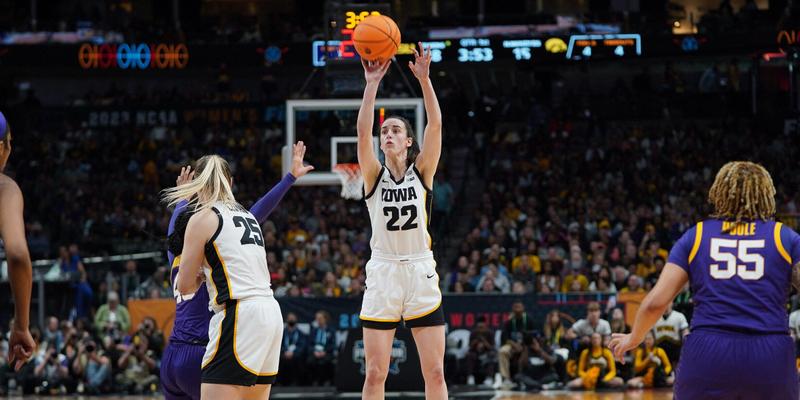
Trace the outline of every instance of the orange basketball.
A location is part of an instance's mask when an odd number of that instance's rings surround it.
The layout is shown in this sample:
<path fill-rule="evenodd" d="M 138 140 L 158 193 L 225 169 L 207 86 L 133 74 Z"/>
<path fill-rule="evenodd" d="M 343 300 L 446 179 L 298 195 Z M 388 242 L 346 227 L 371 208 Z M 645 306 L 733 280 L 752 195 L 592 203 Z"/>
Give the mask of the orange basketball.
<path fill-rule="evenodd" d="M 383 15 L 372 15 L 362 20 L 356 27 L 352 36 L 355 48 L 361 57 L 369 61 L 389 59 L 395 55 L 401 41 L 401 35 L 398 27 L 392 19 Z"/>

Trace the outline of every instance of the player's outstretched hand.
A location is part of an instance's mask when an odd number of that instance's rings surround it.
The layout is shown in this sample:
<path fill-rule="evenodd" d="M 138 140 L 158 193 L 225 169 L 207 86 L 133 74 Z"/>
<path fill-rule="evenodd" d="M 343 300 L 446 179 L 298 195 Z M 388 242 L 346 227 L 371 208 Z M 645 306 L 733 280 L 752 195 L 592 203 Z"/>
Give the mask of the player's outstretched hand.
<path fill-rule="evenodd" d="M 622 334 L 616 333 L 612 334 L 612 338 L 608 345 L 616 360 L 623 364 L 624 364 L 624 354 L 628 351 L 633 349 L 641 343 L 640 339 L 637 343 L 634 339 L 631 334 Z"/>
<path fill-rule="evenodd" d="M 185 184 L 191 182 L 194 176 L 195 172 L 190 166 L 185 166 L 187 167 L 182 167 L 181 172 L 176 180 L 176 186 L 180 186 Z"/>
<path fill-rule="evenodd" d="M 421 54 L 414 48 L 415 62 L 409 61 L 409 67 L 417 79 L 421 81 L 429 78 L 430 74 L 430 67 L 432 56 L 432 51 L 430 45 L 427 49 L 423 47 L 421 42 L 418 43 L 421 52 Z"/>
<path fill-rule="evenodd" d="M 19 371 L 22 366 L 31 358 L 36 348 L 36 344 L 33 339 L 28 329 L 20 329 L 15 327 L 12 330 L 9 340 L 8 361 L 9 365 L 13 367 L 15 371 Z"/>
<path fill-rule="evenodd" d="M 388 70 L 391 64 L 391 60 L 386 60 L 368 61 L 362 58 L 361 61 L 364 68 L 365 74 L 365 78 L 368 83 L 379 83 Z"/>
<path fill-rule="evenodd" d="M 314 166 L 310 165 L 304 165 L 304 156 L 306 152 L 306 147 L 303 141 L 299 141 L 293 145 L 293 149 L 292 168 L 291 172 L 293 176 L 297 179 L 311 171 L 314 170 Z"/>

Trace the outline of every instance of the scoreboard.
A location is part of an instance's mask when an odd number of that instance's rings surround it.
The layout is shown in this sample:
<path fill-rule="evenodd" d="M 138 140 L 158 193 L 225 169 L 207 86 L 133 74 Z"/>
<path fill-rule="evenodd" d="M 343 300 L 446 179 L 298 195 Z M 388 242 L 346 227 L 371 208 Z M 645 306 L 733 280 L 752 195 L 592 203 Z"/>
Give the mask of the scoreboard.
<path fill-rule="evenodd" d="M 582 60 L 602 58 L 624 58 L 642 56 L 642 40 L 640 34 L 577 34 L 568 36 L 554 36 L 507 38 L 489 37 L 469 37 L 452 39 L 420 41 L 424 47 L 430 47 L 432 51 L 432 63 L 447 62 L 484 64 L 502 61 L 525 63 L 560 62 L 567 60 Z M 353 45 L 352 36 L 355 27 L 368 16 L 386 14 L 390 12 L 389 4 L 353 4 L 337 7 L 330 19 L 333 40 L 320 40 L 312 42 L 312 66 L 323 67 L 329 60 L 348 61 L 358 61 L 359 57 Z M 412 55 L 417 46 L 417 39 L 403 37 L 404 42 L 400 44 L 398 51 L 399 57 Z"/>
<path fill-rule="evenodd" d="M 502 61 L 510 61 L 525 63 L 555 62 L 569 60 L 578 60 L 637 57 L 642 55 L 642 43 L 640 34 L 615 34 L 613 35 L 574 35 L 566 37 L 522 38 L 509 39 L 497 38 L 465 38 L 428 41 L 423 40 L 422 45 L 432 49 L 432 62 L 487 63 Z M 312 64 L 319 67 L 324 66 L 327 60 L 359 60 L 349 36 L 342 40 L 316 41 L 312 42 Z M 399 56 L 410 55 L 418 46 L 416 42 L 402 42 L 398 51 Z"/>

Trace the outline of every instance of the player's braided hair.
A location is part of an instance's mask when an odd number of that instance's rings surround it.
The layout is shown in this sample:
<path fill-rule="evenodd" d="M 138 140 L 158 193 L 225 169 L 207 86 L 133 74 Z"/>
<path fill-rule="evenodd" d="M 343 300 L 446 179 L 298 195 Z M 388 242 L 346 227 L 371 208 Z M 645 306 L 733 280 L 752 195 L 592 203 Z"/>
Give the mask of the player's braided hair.
<path fill-rule="evenodd" d="M 776 193 L 770 174 L 762 165 L 751 162 L 741 161 L 734 161 L 726 164 L 720 169 L 709 192 L 708 201 L 714 208 L 713 218 L 718 218 L 736 222 L 770 219 L 774 217 L 776 210 L 774 197 Z"/>

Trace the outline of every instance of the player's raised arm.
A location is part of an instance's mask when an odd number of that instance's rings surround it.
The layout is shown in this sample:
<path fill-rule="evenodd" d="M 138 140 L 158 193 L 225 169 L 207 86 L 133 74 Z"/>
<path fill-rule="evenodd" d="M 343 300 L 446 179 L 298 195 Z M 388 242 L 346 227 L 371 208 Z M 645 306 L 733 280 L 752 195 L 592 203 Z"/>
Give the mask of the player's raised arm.
<path fill-rule="evenodd" d="M 296 180 L 314 169 L 313 166 L 304 164 L 304 156 L 307 148 L 302 140 L 293 145 L 293 151 L 292 168 L 291 172 L 286 174 L 283 179 L 253 205 L 250 210 L 260 224 L 266 223 L 267 218 L 286 194 Z"/>
<path fill-rule="evenodd" d="M 431 48 L 423 48 L 421 42 L 419 45 L 422 55 L 415 50 L 415 62 L 409 61 L 409 67 L 420 83 L 422 90 L 427 119 L 422 147 L 416 161 L 416 165 L 423 177 L 428 188 L 432 187 L 434 176 L 440 159 L 442 144 L 442 119 L 441 110 L 430 77 Z"/>
<path fill-rule="evenodd" d="M 357 152 L 358 160 L 364 180 L 364 188 L 365 192 L 369 193 L 381 168 L 380 163 L 373 149 L 374 148 L 372 134 L 374 119 L 374 113 L 375 101 L 380 82 L 391 64 L 391 60 L 381 61 L 367 61 L 362 58 L 362 63 L 365 73 L 366 85 L 361 106 L 359 110 L 357 123 L 358 143 Z"/>

